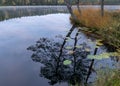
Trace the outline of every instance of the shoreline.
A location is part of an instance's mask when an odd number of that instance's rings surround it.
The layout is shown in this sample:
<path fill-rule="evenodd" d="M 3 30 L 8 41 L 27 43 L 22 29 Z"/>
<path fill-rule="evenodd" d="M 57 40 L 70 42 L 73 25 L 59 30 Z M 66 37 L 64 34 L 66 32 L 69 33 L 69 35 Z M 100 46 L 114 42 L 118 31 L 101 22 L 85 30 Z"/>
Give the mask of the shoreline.
<path fill-rule="evenodd" d="M 55 6 L 51 5 L 32 5 L 34 6 L 30 5 L 31 6 L 27 5 L 29 6 L 0 6 L 0 9 L 11 9 L 16 8 L 14 9 L 21 8 L 19 9 L 28 8 L 41 8 L 39 7 L 44 8 L 60 8 L 65 9 L 63 8 L 67 9 L 66 5 L 59 5 L 57 6 L 53 5 Z M 105 5 L 104 8 L 107 9 L 116 10 L 120 10 L 120 5 Z M 89 7 L 93 8 L 96 7 L 94 8 L 99 8 L 101 6 L 99 5 L 80 5 L 81 8 L 91 8 Z M 76 8 L 76 6 L 74 5 L 71 7 Z"/>

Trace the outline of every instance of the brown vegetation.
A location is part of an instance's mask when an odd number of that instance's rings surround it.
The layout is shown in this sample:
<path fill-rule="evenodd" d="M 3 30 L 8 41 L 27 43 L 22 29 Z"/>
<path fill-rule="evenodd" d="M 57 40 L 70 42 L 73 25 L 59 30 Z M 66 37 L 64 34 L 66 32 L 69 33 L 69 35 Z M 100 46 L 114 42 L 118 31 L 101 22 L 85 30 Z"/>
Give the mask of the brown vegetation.
<path fill-rule="evenodd" d="M 111 11 L 112 12 L 105 10 L 103 18 L 101 15 L 100 10 L 101 9 L 89 8 L 87 9 L 81 9 L 81 14 L 76 10 L 74 10 L 74 14 L 77 18 L 77 20 L 75 20 L 71 18 L 69 19 L 71 19 L 71 23 L 74 24 L 79 27 L 85 27 L 88 29 L 86 30 L 85 28 L 85 31 L 84 30 L 83 28 L 83 32 L 84 32 L 88 32 L 86 33 L 89 34 L 87 33 L 92 34 L 92 37 L 94 33 L 95 35 L 93 36 L 97 37 L 99 37 L 99 39 L 102 39 L 104 43 L 114 47 L 118 49 L 120 48 L 120 22 L 119 24 L 120 20 L 120 11 L 113 11 L 115 12 Z"/>
<path fill-rule="evenodd" d="M 92 28 L 97 28 L 102 29 L 100 28 L 110 27 L 108 26 L 112 23 L 112 19 L 111 16 L 106 12 L 108 11 L 106 11 L 104 16 L 102 17 L 100 12 L 102 12 L 98 9 L 89 8 L 87 9 L 83 9 L 81 10 L 81 14 L 77 11 L 79 10 L 74 10 L 74 12 L 75 16 L 79 19 L 76 21 L 72 21 L 72 23 L 78 23 L 78 26 L 80 24 L 81 25 Z"/>

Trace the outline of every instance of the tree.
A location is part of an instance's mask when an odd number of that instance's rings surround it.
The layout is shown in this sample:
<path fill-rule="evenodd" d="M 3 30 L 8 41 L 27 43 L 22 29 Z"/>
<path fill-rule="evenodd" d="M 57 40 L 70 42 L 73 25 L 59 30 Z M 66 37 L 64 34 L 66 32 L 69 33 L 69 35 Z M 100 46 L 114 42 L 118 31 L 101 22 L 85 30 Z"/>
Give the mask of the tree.
<path fill-rule="evenodd" d="M 101 0 L 101 16 L 104 16 L 104 0 Z"/>
<path fill-rule="evenodd" d="M 74 14 L 72 8 L 71 0 L 64 0 L 65 3 L 69 11 L 69 12 L 74 20 L 77 20 L 77 18 Z M 78 1 L 78 5 L 77 5 L 79 12 L 80 10 L 79 5 L 79 0 Z M 80 12 L 80 13 L 81 13 L 82 12 Z"/>

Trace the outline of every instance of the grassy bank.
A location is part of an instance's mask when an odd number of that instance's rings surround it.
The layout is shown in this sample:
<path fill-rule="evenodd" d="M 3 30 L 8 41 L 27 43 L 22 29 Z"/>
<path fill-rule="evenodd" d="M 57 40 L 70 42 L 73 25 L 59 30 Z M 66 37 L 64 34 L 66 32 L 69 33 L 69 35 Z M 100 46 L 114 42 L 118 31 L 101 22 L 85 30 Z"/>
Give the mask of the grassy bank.
<path fill-rule="evenodd" d="M 107 68 L 106 69 L 102 69 L 98 71 L 97 70 L 98 76 L 98 77 L 96 81 L 93 86 L 120 86 L 120 70 L 113 69 L 115 70 Z"/>
<path fill-rule="evenodd" d="M 119 9 L 118 11 L 109 11 L 105 10 L 104 12 L 104 16 L 102 18 L 100 9 L 88 8 L 90 9 L 82 9 L 80 14 L 78 11 L 79 10 L 74 10 L 74 14 L 77 18 L 77 20 L 75 20 L 71 18 L 70 19 L 72 24 L 74 24 L 78 27 L 82 27 L 83 28 L 82 31 L 86 34 L 91 36 L 91 35 L 98 39 L 101 39 L 103 43 L 113 47 L 119 51 L 120 49 L 120 13 Z"/>

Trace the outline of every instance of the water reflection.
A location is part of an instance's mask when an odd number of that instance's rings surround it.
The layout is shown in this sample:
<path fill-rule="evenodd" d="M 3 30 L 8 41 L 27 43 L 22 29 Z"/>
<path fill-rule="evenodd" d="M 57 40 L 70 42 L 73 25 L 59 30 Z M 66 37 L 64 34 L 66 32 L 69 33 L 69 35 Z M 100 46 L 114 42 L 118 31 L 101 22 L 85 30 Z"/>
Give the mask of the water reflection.
<path fill-rule="evenodd" d="M 1 7 L 0 10 L 0 22 L 2 20 L 6 20 L 7 19 L 20 17 L 27 16 L 43 15 L 47 14 L 56 13 L 67 13 L 67 8 L 65 6 L 61 6 L 57 7 L 58 6 L 53 7 L 55 6 L 49 7 L 45 6 L 41 7 L 43 6 L 38 7 L 40 6 L 22 6 L 24 7 L 20 6 L 13 6 L 11 7 Z"/>
<path fill-rule="evenodd" d="M 86 83 L 86 79 L 88 74 L 89 65 L 91 61 L 90 59 L 87 59 L 87 55 L 90 54 L 90 51 L 87 51 L 91 48 L 85 43 L 81 43 L 83 44 L 78 43 L 79 39 L 79 29 L 76 33 L 74 37 L 75 38 L 71 38 L 71 34 L 75 28 L 74 29 L 74 25 L 69 31 L 67 34 L 65 38 L 61 37 L 63 36 L 58 36 L 62 39 L 64 40 L 58 41 L 51 39 L 45 38 L 41 38 L 38 40 L 34 46 L 30 46 L 28 49 L 28 50 L 32 50 L 34 52 L 31 58 L 32 58 L 32 60 L 36 62 L 41 62 L 39 63 L 43 64 L 43 67 L 41 67 L 40 76 L 44 77 L 50 80 L 49 84 L 52 85 L 57 84 L 55 83 L 67 82 L 69 84 L 74 85 L 78 84 L 84 86 L 84 83 Z M 67 60 L 72 62 L 72 63 L 68 65 L 65 65 L 63 62 Z M 68 42 L 70 41 L 68 40 L 73 40 L 72 44 Z M 92 73 L 92 70 L 91 71 Z"/>
<path fill-rule="evenodd" d="M 50 15 L 41 16 L 25 17 L 12 19 L 0 22 L 0 65 L 0 86 L 43 86 L 48 86 L 50 85 L 46 82 L 48 81 L 42 77 L 41 78 L 38 76 L 39 68 L 41 65 L 38 63 L 33 63 L 33 61 L 28 57 L 32 54 L 27 51 L 26 50 L 27 47 L 32 44 L 37 40 L 44 37 L 51 41 L 53 44 L 59 42 L 61 47 L 61 44 L 63 44 L 65 35 L 68 31 L 66 32 L 71 26 L 69 22 L 69 14 L 52 14 Z M 87 42 L 87 38 L 81 33 L 82 34 L 78 36 L 79 42 L 79 43 L 83 44 L 83 42 Z M 72 40 L 66 42 L 64 47 L 71 48 L 67 46 L 69 45 L 73 47 L 74 47 L 74 38 L 71 38 Z M 65 55 L 68 55 L 65 57 L 64 55 L 64 58 L 71 58 L 74 62 L 73 55 L 66 54 L 72 52 L 66 52 L 70 50 L 65 50 L 63 47 L 63 52 L 66 51 Z M 110 60 L 105 60 L 99 61 L 100 64 L 101 62 L 104 66 L 109 63 L 111 65 L 112 65 L 112 61 L 109 59 Z M 61 38 L 58 38 L 54 39 L 56 37 L 54 36 L 59 34 L 62 34 L 63 36 L 64 37 L 58 36 Z M 46 55 L 45 51 L 44 54 L 40 54 L 42 55 L 46 58 L 50 56 L 52 54 L 48 54 L 48 56 L 44 56 Z M 59 85 L 57 84 L 54 86 L 67 86 L 65 82 L 64 84 Z M 37 61 L 40 58 L 31 58 Z M 73 67 L 73 62 L 69 68 L 68 68 L 69 70 L 72 65 L 72 69 Z M 99 51 L 98 49 L 98 53 L 101 53 L 103 50 L 103 48 L 101 52 L 101 50 Z M 76 36 L 71 34 L 72 36 L 70 37 L 74 37 Z M 98 68 L 98 64 L 94 65 Z M 59 55 L 56 51 L 57 56 Z M 55 40 L 53 42 L 52 39 L 53 39 Z M 55 48 L 55 50 L 59 50 L 57 49 Z M 45 67 L 44 63 L 43 66 L 44 67 Z M 73 69 L 71 70 L 73 73 Z M 61 69 L 63 68 L 58 67 Z M 53 47 L 55 47 L 54 44 Z M 63 57 L 61 56 L 60 56 L 61 58 Z M 76 46 L 79 47 L 81 46 Z M 62 63 L 57 63 L 60 64 Z"/>
<path fill-rule="evenodd" d="M 33 63 L 33 62 L 30 57 L 31 53 L 29 53 L 26 49 L 28 46 L 34 43 L 34 41 L 39 39 L 39 37 L 48 37 L 52 38 L 56 35 L 60 33 L 62 34 L 66 33 L 65 31 L 70 27 L 69 18 L 69 14 L 52 14 L 50 15 L 41 16 L 25 17 L 12 19 L 0 22 L 0 62 L 0 86 L 41 86 L 49 86 L 49 85 L 45 79 L 39 77 L 38 75 L 39 67 L 40 65 L 37 63 Z M 65 85 L 61 84 L 63 85 L 61 86 L 67 86 Z M 58 21 L 62 21 L 63 22 L 58 22 Z M 57 84 L 56 86 L 58 86 Z M 56 20 L 53 20 L 54 19 Z"/>
<path fill-rule="evenodd" d="M 63 35 L 55 36 L 59 38 L 59 40 L 55 39 L 45 38 L 44 37 L 39 39 L 36 43 L 35 45 L 29 47 L 28 50 L 34 51 L 31 57 L 33 61 L 38 62 L 39 62 L 43 65 L 40 69 L 40 76 L 45 78 L 49 80 L 49 84 L 52 85 L 56 85 L 54 84 L 66 82 L 69 84 L 67 85 L 72 85 L 85 86 L 85 84 L 88 84 L 95 81 L 93 80 L 89 80 L 96 77 L 96 71 L 92 68 L 96 68 L 92 66 L 96 63 L 96 60 L 92 59 L 92 60 L 87 58 L 88 55 L 94 53 L 94 55 L 99 53 L 104 52 L 104 48 L 107 49 L 104 47 L 103 49 L 99 50 L 93 46 L 88 46 L 89 43 L 82 42 L 78 41 L 81 39 L 81 33 L 79 29 L 75 29 L 75 27 L 74 24 L 71 29 L 68 32 L 65 37 L 61 36 Z M 105 68 L 106 66 L 111 66 L 109 65 L 105 65 L 103 62 L 102 68 L 104 64 Z M 73 31 L 75 33 L 72 36 Z M 106 60 L 105 60 L 103 61 L 108 61 Z M 95 75 L 92 75 L 93 74 Z M 75 30 L 75 32 L 74 31 Z"/>

